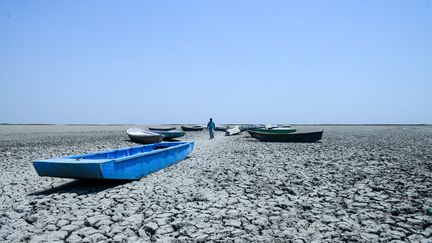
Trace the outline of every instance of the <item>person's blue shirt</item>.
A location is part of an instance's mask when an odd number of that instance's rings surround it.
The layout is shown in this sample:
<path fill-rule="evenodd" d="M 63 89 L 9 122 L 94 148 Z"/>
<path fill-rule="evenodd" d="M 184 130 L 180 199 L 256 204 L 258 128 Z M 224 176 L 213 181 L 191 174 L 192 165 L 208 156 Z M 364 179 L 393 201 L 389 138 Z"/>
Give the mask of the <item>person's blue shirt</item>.
<path fill-rule="evenodd" d="M 210 130 L 214 130 L 215 128 L 215 123 L 213 121 L 209 121 L 207 125 L 207 128 Z"/>

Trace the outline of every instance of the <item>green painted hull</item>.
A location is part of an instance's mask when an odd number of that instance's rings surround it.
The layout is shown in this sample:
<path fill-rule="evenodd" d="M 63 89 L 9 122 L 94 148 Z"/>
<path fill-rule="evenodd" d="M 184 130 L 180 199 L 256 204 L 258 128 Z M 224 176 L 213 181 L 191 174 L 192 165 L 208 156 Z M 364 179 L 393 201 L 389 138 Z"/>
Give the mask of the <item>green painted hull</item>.
<path fill-rule="evenodd" d="M 280 134 L 261 132 L 251 130 L 247 132 L 252 136 L 250 137 L 252 137 L 265 142 L 315 142 L 322 139 L 323 131 L 313 132 L 294 133 Z"/>
<path fill-rule="evenodd" d="M 173 130 L 167 131 L 163 131 L 153 130 L 154 133 L 160 134 L 163 138 L 165 140 L 169 140 L 181 137 L 185 135 L 185 132 L 181 131 Z"/>
<path fill-rule="evenodd" d="M 296 129 L 292 128 L 276 129 L 272 129 L 258 128 L 260 129 L 255 129 L 252 131 L 262 132 L 272 134 L 286 134 L 296 132 Z"/>

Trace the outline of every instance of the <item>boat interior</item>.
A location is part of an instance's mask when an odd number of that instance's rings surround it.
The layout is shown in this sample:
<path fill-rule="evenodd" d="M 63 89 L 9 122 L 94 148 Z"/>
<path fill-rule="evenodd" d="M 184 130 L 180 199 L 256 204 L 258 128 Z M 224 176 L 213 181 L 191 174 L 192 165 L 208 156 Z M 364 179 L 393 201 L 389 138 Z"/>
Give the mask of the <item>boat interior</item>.
<path fill-rule="evenodd" d="M 92 154 L 88 154 L 72 156 L 71 156 L 67 158 L 78 159 L 96 159 L 94 160 L 101 159 L 116 159 L 143 153 L 150 152 L 157 150 L 175 146 L 186 143 L 184 142 L 172 142 L 170 143 L 160 143 L 147 145 L 128 148 L 115 150 L 96 153 Z"/>

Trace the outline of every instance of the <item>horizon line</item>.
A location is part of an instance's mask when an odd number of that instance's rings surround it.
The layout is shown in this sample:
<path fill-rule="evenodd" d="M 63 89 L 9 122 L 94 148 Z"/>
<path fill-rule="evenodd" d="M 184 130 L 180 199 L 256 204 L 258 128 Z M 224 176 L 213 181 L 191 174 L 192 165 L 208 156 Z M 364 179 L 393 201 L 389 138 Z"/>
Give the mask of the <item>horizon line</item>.
<path fill-rule="evenodd" d="M 188 125 L 194 123 L 170 123 L 150 124 L 152 123 L 147 124 L 125 123 L 63 123 L 5 123 L 0 123 L 0 125 L 20 125 L 24 126 L 29 125 L 54 126 L 113 126 L 136 125 Z M 296 126 L 432 126 L 432 123 L 292 123 L 289 125 Z M 262 123 L 220 123 L 223 125 L 241 125 L 256 124 L 265 125 Z M 282 125 L 287 123 L 268 123 L 273 124 Z"/>

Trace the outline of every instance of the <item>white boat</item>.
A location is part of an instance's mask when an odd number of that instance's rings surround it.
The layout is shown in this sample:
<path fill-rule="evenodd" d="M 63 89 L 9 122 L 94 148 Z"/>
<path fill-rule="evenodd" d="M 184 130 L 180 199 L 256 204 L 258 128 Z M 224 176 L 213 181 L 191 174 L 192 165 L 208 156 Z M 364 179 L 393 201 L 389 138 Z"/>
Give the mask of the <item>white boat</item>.
<path fill-rule="evenodd" d="M 236 127 L 232 127 L 226 130 L 225 132 L 225 136 L 230 136 L 239 134 L 241 131 L 239 126 L 234 126 Z"/>
<path fill-rule="evenodd" d="M 267 129 L 273 129 L 279 127 L 278 125 L 270 124 L 266 124 L 265 127 Z"/>
<path fill-rule="evenodd" d="M 290 131 L 291 130 L 296 130 L 290 127 L 274 127 L 276 128 L 271 128 L 268 130 L 286 130 Z"/>

